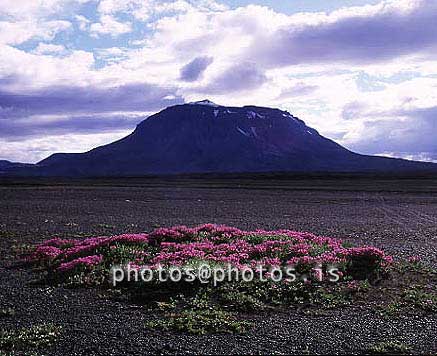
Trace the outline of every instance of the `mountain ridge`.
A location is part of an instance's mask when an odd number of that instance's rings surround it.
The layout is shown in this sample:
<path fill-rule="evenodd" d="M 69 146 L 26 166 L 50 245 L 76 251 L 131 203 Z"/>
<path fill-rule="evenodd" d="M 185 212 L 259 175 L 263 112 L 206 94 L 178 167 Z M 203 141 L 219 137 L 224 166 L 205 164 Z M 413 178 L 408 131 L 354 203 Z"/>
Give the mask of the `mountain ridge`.
<path fill-rule="evenodd" d="M 306 125 L 304 121 L 283 110 L 251 105 L 240 107 L 218 105 L 208 100 L 172 106 L 146 118 L 138 124 L 133 132 L 120 140 L 96 148 L 84 153 L 56 153 L 37 163 L 34 167 L 17 169 L 15 173 L 20 175 L 55 176 L 126 176 L 209 173 L 314 172 L 389 172 L 437 170 L 436 164 L 373 156 L 360 155 L 319 134 L 316 130 Z"/>

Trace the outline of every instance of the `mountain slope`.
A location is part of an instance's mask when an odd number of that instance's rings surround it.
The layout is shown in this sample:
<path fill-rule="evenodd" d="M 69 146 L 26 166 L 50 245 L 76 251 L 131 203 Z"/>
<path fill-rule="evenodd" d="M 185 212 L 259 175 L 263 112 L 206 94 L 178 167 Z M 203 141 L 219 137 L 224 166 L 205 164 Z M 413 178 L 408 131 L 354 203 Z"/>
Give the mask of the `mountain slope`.
<path fill-rule="evenodd" d="M 8 172 L 11 170 L 16 169 L 20 169 L 34 166 L 31 164 L 27 164 L 15 162 L 11 162 L 6 160 L 0 160 L 0 174 Z"/>
<path fill-rule="evenodd" d="M 125 176 L 151 174 L 253 172 L 285 171 L 296 172 L 345 172 L 435 170 L 437 165 L 386 158 L 359 155 L 320 135 L 302 121 L 287 112 L 275 109 L 252 106 L 238 107 L 219 106 L 208 101 L 187 104 L 170 107 L 148 118 L 139 124 L 133 133 L 118 141 L 81 154 L 55 154 L 37 164 L 37 168 L 31 174 L 50 176 Z"/>

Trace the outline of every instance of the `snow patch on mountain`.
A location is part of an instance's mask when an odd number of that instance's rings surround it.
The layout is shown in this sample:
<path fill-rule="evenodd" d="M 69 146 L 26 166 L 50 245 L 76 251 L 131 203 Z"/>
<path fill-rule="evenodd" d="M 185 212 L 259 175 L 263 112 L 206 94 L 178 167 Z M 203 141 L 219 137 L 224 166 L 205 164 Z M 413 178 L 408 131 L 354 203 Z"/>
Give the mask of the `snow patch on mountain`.
<path fill-rule="evenodd" d="M 292 115 L 288 113 L 283 113 L 282 115 L 284 118 L 291 119 L 296 122 L 299 122 L 299 120 L 297 119 Z"/>
<path fill-rule="evenodd" d="M 206 100 L 191 102 L 187 104 L 194 105 L 201 105 L 214 107 L 218 107 L 220 106 L 211 101 L 207 99 L 204 99 Z"/>
<path fill-rule="evenodd" d="M 237 130 L 243 135 L 247 137 L 250 137 L 250 134 L 245 131 L 239 127 L 237 127 Z"/>
<path fill-rule="evenodd" d="M 264 116 L 259 114 L 259 113 L 253 111 L 249 111 L 247 112 L 247 116 L 249 119 L 253 119 L 258 118 L 263 119 L 264 117 Z"/>
<path fill-rule="evenodd" d="M 252 119 L 256 118 L 257 114 L 256 113 L 252 111 L 248 111 L 247 113 L 247 117 L 250 119 Z"/>
<path fill-rule="evenodd" d="M 252 134 L 256 139 L 258 136 L 258 135 L 256 131 L 256 128 L 254 127 L 249 128 L 251 129 Z"/>

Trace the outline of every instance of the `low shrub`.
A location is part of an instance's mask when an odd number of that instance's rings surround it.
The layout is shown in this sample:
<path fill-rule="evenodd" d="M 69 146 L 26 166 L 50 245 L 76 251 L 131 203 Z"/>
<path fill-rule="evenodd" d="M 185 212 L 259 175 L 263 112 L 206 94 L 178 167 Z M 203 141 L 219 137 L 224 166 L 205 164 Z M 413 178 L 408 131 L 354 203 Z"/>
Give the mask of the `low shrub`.
<path fill-rule="evenodd" d="M 37 245 L 27 258 L 28 262 L 41 265 L 46 268 L 50 277 L 61 280 L 77 273 L 89 273 L 100 266 L 104 270 L 118 264 L 129 264 L 136 267 L 147 266 L 154 268 L 158 266 L 184 266 L 198 262 L 221 265 L 229 264 L 241 270 L 248 268 L 255 268 L 260 265 L 269 267 L 293 265 L 300 274 L 308 274 L 309 282 L 316 282 L 327 275 L 327 266 L 334 264 L 339 268 L 340 277 L 355 279 L 368 279 L 393 261 L 382 251 L 373 247 L 345 247 L 341 240 L 305 233 L 286 230 L 272 231 L 243 231 L 235 228 L 207 224 L 194 228 L 182 226 L 171 228 L 160 228 L 149 234 L 128 234 L 116 236 L 81 239 L 63 239 L 55 238 Z M 311 273 L 314 266 L 322 266 L 318 276 Z"/>
<path fill-rule="evenodd" d="M 0 330 L 0 350 L 9 352 L 26 351 L 48 347 L 54 344 L 61 333 L 61 328 L 52 324 L 42 324 L 16 330 Z"/>
<path fill-rule="evenodd" d="M 371 354 L 389 355 L 402 354 L 410 354 L 411 352 L 411 348 L 407 345 L 403 343 L 395 341 L 386 341 L 388 342 L 383 342 L 379 343 L 369 346 L 367 352 Z"/>
<path fill-rule="evenodd" d="M 15 310 L 12 308 L 2 308 L 4 309 L 0 309 L 0 317 L 10 317 L 15 315 Z"/>
<path fill-rule="evenodd" d="M 437 294 L 433 293 L 427 292 L 415 286 L 410 288 L 403 292 L 402 296 L 403 302 L 407 304 L 407 306 L 423 310 L 429 312 L 437 312 Z"/>
<path fill-rule="evenodd" d="M 48 282 L 61 283 L 68 285 L 93 284 L 103 284 L 111 288 L 110 267 L 121 264 L 137 270 L 147 266 L 154 276 L 162 266 L 167 269 L 178 267 L 185 278 L 188 268 L 199 271 L 206 266 L 210 268 L 232 266 L 238 278 L 202 281 L 198 280 L 162 281 L 155 278 L 148 282 L 133 283 L 125 280 L 117 286 L 121 295 L 128 295 L 136 301 L 155 306 L 164 317 L 147 323 L 148 327 L 202 334 L 209 332 L 241 332 L 247 329 L 251 323 L 238 319 L 238 313 L 252 312 L 274 307 L 305 304 L 318 305 L 325 309 L 344 305 L 350 302 L 351 296 L 368 288 L 367 282 L 360 281 L 376 276 L 392 263 L 392 258 L 379 249 L 366 246 L 356 247 L 337 239 L 288 230 L 270 231 L 259 230 L 245 231 L 230 227 L 208 224 L 193 228 L 182 226 L 170 228 L 159 228 L 149 234 L 130 234 L 80 239 L 52 239 L 35 246 L 25 259 L 28 263 L 39 266 L 44 270 Z M 282 270 L 290 265 L 298 278 L 276 278 L 274 268 Z M 257 271 L 257 276 L 249 281 L 241 278 L 248 269 Z M 330 279 L 332 266 L 336 267 L 335 280 Z"/>
<path fill-rule="evenodd" d="M 168 314 L 162 319 L 153 320 L 146 323 L 146 327 L 151 329 L 172 330 L 182 332 L 187 332 L 193 334 L 202 335 L 210 333 L 241 333 L 246 331 L 251 326 L 251 322 L 238 320 L 232 313 L 216 308 L 208 308 L 206 309 L 186 309 Z"/>

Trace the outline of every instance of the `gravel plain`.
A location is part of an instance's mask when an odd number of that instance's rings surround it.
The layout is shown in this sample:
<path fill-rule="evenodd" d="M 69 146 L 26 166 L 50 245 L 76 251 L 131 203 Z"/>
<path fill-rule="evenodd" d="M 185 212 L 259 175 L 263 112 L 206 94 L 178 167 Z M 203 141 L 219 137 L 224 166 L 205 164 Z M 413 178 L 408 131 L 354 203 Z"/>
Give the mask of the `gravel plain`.
<path fill-rule="evenodd" d="M 141 306 L 108 298 L 97 288 L 70 289 L 31 284 L 35 277 L 32 271 L 15 265 L 11 253 L 12 246 L 33 243 L 55 236 L 91 236 L 148 231 L 161 226 L 185 225 L 192 226 L 204 223 L 224 224 L 244 229 L 288 229 L 311 232 L 376 246 L 397 257 L 419 256 L 431 266 L 437 266 L 437 179 L 430 177 L 420 179 L 339 177 L 326 179 L 261 177 L 257 178 L 168 178 L 87 180 L 59 181 L 54 180 L 22 181 L 3 180 L 0 184 L 0 308 L 14 308 L 15 315 L 0 318 L 0 329 L 8 329 L 50 322 L 63 327 L 63 334 L 54 347 L 45 350 L 43 354 L 64 355 L 178 354 L 363 354 L 373 345 L 388 341 L 395 341 L 410 346 L 412 353 L 437 354 L 437 315 L 403 315 L 389 319 L 381 317 L 368 305 L 357 305 L 311 316 L 294 309 L 271 313 L 264 312 L 250 317 L 256 321 L 255 326 L 248 334 L 193 336 L 178 333 L 146 330 L 143 324 L 153 316 Z"/>

